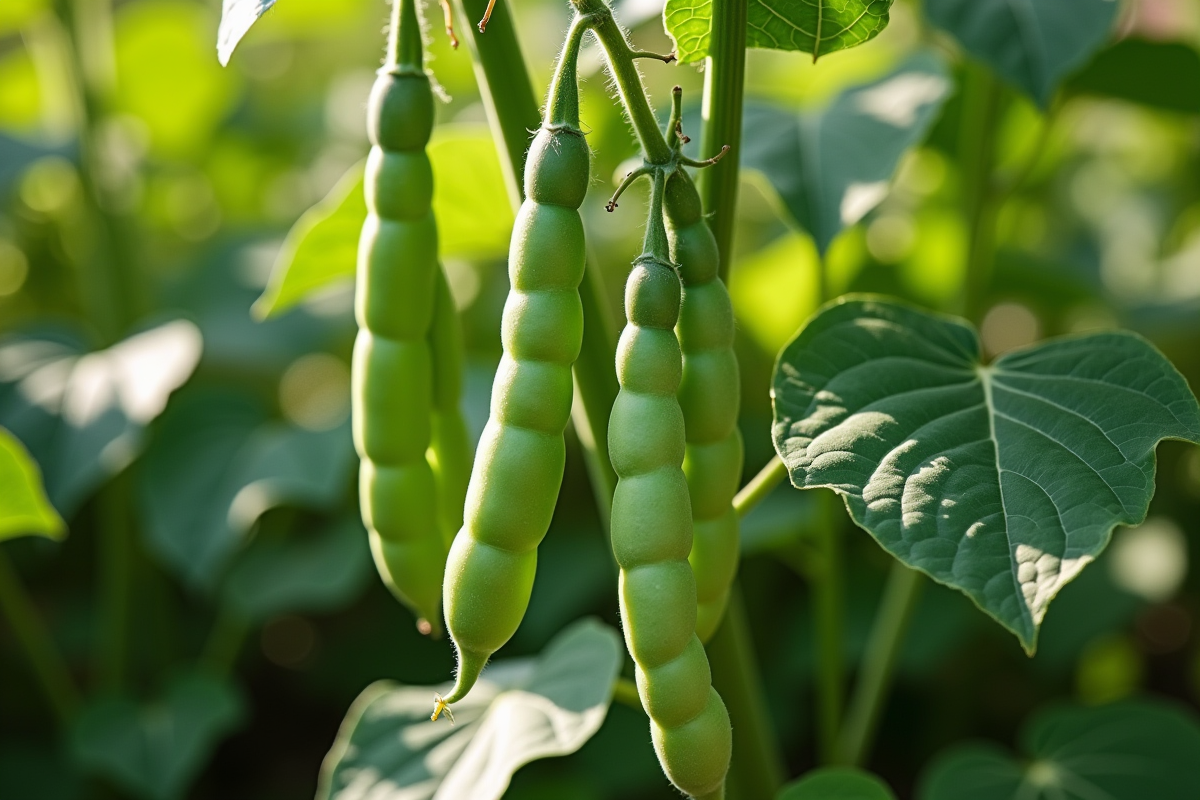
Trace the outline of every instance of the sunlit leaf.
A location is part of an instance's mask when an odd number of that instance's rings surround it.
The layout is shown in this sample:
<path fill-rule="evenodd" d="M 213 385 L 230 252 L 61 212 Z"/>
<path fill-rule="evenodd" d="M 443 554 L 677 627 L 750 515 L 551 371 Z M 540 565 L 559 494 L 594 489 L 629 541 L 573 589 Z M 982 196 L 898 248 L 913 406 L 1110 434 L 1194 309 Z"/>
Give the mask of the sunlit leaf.
<path fill-rule="evenodd" d="M 923 777 L 918 793 L 919 800 L 1114 800 L 1193 800 L 1200 795 L 1200 727 L 1193 716 L 1166 704 L 1142 701 L 1121 703 L 1097 708 L 1057 708 L 1039 713 L 1023 727 L 1020 759 L 991 744 L 968 744 L 955 747 L 934 760 Z"/>
<path fill-rule="evenodd" d="M 210 42 L 212 19 L 210 12 L 202 5 L 182 0 L 157 1 L 122 4 L 115 14 L 114 44 L 118 79 L 114 101 L 118 110 L 134 115 L 146 126 L 152 145 L 172 155 L 187 154 L 207 143 L 236 100 L 237 75 L 224 73 L 211 59 Z"/>
<path fill-rule="evenodd" d="M 72 737 L 72 757 L 85 769 L 107 777 L 133 795 L 144 800 L 178 800 L 208 760 L 223 737 L 236 728 L 243 718 L 242 701 L 234 687 L 226 681 L 201 674 L 185 674 L 170 681 L 163 698 L 145 706 L 125 697 L 106 697 L 95 701 L 83 711 L 75 724 Z"/>
<path fill-rule="evenodd" d="M 924 0 L 924 12 L 933 24 L 954 36 L 971 55 L 990 66 L 1003 79 L 1026 93 L 1044 107 L 1048 106 L 1063 79 L 1086 61 L 1111 35 L 1120 4 L 1117 0 Z"/>
<path fill-rule="evenodd" d="M 944 63 L 933 52 L 919 52 L 902 63 L 895 71 L 880 80 L 844 92 L 825 110 L 799 112 L 761 104 L 746 104 L 741 165 L 761 171 L 768 178 L 797 222 L 812 235 L 823 254 L 843 227 L 855 224 L 884 199 L 902 154 L 923 140 L 952 88 Z"/>
<path fill-rule="evenodd" d="M 233 394 L 200 392 L 180 398 L 164 417 L 141 470 L 139 494 L 148 546 L 193 587 L 210 588 L 261 515 L 268 509 L 289 504 L 309 508 L 332 508 L 346 493 L 355 457 L 347 424 L 323 433 L 307 431 L 280 423 L 264 421 L 260 410 Z"/>
<path fill-rule="evenodd" d="M 883 781 L 868 773 L 852 768 L 833 767 L 820 769 L 810 772 L 800 779 L 785 786 L 777 796 L 776 800 L 895 800 L 895 795 Z"/>
<path fill-rule="evenodd" d="M 62 538 L 65 534 L 65 525 L 46 497 L 37 465 L 29 455 L 22 444 L 5 429 L 0 428 L 0 540 L 26 535 L 40 535 L 56 539 Z"/>
<path fill-rule="evenodd" d="M 495 145 L 486 125 L 447 125 L 438 128 L 427 149 L 435 177 L 433 209 L 438 226 L 440 255 L 444 258 L 486 259 L 506 256 L 513 218 Z M 359 235 L 367 213 L 363 192 L 364 161 L 351 168 L 319 203 L 304 214 L 290 230 L 274 266 L 267 289 L 254 306 L 254 314 L 261 319 L 275 315 L 333 285 L 352 281 L 355 273 Z"/>
<path fill-rule="evenodd" d="M 815 58 L 861 44 L 875 37 L 887 26 L 892 0 L 805 0 L 801 2 L 786 0 L 764 0 L 747 5 L 747 45 L 753 47 L 806 52 Z M 664 25 L 676 44 L 676 53 L 681 64 L 702 59 L 708 54 L 711 36 L 712 0 L 667 0 L 663 13 Z"/>
<path fill-rule="evenodd" d="M 381 682 L 368 687 L 352 706 L 321 771 L 317 800 L 349 800 L 368 796 L 376 800 L 499 800 L 517 769 L 533 760 L 576 752 L 598 729 L 606 716 L 624 652 L 619 633 L 597 621 L 583 619 L 556 637 L 538 658 L 502 661 L 489 667 L 467 697 L 454 705 L 454 725 L 446 718 L 430 721 L 434 689 L 445 693 L 450 687 L 417 687 Z"/>
<path fill-rule="evenodd" d="M 1055 340 L 1009 353 L 985 367 L 975 331 L 959 319 L 928 314 L 884 299 L 853 297 L 824 307 L 782 352 L 774 375 L 774 443 L 798 488 L 827 487 L 839 491 L 854 519 L 898 559 L 967 594 L 1033 652 L 1041 621 L 1052 598 L 1105 548 L 1115 525 L 1143 522 L 1154 487 L 1155 445 L 1166 438 L 1200 442 L 1200 409 L 1185 380 L 1153 346 L 1134 334 L 1116 332 Z"/>
<path fill-rule="evenodd" d="M 67 336 L 18 335 L 0 343 L 0 421 L 20 439 L 41 466 L 51 502 L 67 518 L 92 491 L 131 462 L 141 450 L 144 427 L 162 412 L 171 393 L 189 378 L 199 360 L 202 344 L 199 331 L 190 321 L 176 320 L 132 336 L 106 350 L 89 353 Z"/>
<path fill-rule="evenodd" d="M 222 600 L 246 620 L 262 621 L 284 613 L 334 610 L 353 600 L 368 583 L 373 572 L 366 531 L 357 519 L 341 521 L 312 536 L 255 540 L 235 562 L 222 586 Z"/>
<path fill-rule="evenodd" d="M 223 66 L 227 65 L 236 46 L 257 20 L 275 4 L 276 0 L 223 0 L 221 21 L 219 26 L 217 47 L 219 63 Z"/>
<path fill-rule="evenodd" d="M 355 270 L 359 236 L 367 213 L 363 192 L 364 161 L 358 163 L 347 172 L 321 201 L 304 213 L 289 231 L 274 265 L 267 288 L 253 306 L 253 314 L 260 319 L 267 318 L 288 309 L 316 292 L 340 281 L 352 281 Z"/>
<path fill-rule="evenodd" d="M 1200 115 L 1200 53 L 1192 44 L 1181 42 L 1163 42 L 1134 39 L 1125 39 L 1098 53 L 1086 68 L 1067 82 L 1069 92 L 1093 94 L 1132 101 L 1149 107 Z"/>

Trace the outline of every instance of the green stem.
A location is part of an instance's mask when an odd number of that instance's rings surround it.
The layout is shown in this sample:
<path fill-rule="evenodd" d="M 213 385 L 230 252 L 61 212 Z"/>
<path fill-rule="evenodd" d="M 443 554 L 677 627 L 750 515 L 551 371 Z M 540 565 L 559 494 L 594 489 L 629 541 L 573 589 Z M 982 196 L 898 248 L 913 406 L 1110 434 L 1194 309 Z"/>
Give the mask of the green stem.
<path fill-rule="evenodd" d="M 705 211 L 710 214 L 709 223 L 716 239 L 720 256 L 720 275 L 723 281 L 728 282 L 738 192 L 740 149 L 742 128 L 747 16 L 747 0 L 713 0 L 710 50 L 706 65 L 702 115 L 701 153 L 704 158 L 716 156 L 724 145 L 731 149 L 722 160 L 699 174 L 699 186 Z"/>
<path fill-rule="evenodd" d="M 862 667 L 839 743 L 837 758 L 839 763 L 856 766 L 863 764 L 869 754 L 904 638 L 924 582 L 920 573 L 898 562 L 893 563 L 864 654 Z"/>
<path fill-rule="evenodd" d="M 788 475 L 788 469 L 779 456 L 775 455 L 759 473 L 738 492 L 733 501 L 734 508 L 740 518 L 744 518 L 747 514 L 771 493 Z"/>
<path fill-rule="evenodd" d="M 659 127 L 658 121 L 646 95 L 635 62 L 639 54 L 630 47 L 624 32 L 614 19 L 611 9 L 604 0 L 570 0 L 579 14 L 593 17 L 592 29 L 606 53 L 610 71 L 614 79 L 620 98 L 633 126 L 647 160 L 654 164 L 665 164 L 671 160 L 672 152 Z"/>
<path fill-rule="evenodd" d="M 250 624 L 245 618 L 229 609 L 225 604 L 219 608 L 199 661 L 209 671 L 217 676 L 228 676 L 233 670 L 242 647 L 250 631 Z"/>
<path fill-rule="evenodd" d="M 98 497 L 99 550 L 98 602 L 99 616 L 94 654 L 98 684 L 101 689 L 115 691 L 120 689 L 124 681 L 128 640 L 128 625 L 134 554 L 132 538 L 129 489 L 126 476 L 120 475 Z"/>
<path fill-rule="evenodd" d="M 55 646 L 6 554 L 0 548 L 0 606 L 25 654 L 60 723 L 66 728 L 80 705 L 80 694 L 60 653 Z"/>
<path fill-rule="evenodd" d="M 419 71 L 424 71 L 422 34 L 415 0 L 392 0 L 392 11 L 387 43 L 387 67 Z"/>
<path fill-rule="evenodd" d="M 642 712 L 644 714 L 645 710 L 641 702 L 640 696 L 635 682 L 626 678 L 619 678 L 614 682 L 613 691 L 613 701 L 630 707 Z"/>
<path fill-rule="evenodd" d="M 1002 98 L 1000 85 L 986 67 L 973 63 L 968 66 L 959 135 L 959 155 L 963 173 L 964 208 L 969 230 L 969 247 L 961 310 L 969 319 L 978 320 L 983 314 L 995 256 L 995 227 L 999 209 L 993 178 L 995 151 L 995 136 Z"/>
<path fill-rule="evenodd" d="M 770 721 L 754 652 L 740 584 L 736 580 L 731 588 L 728 606 L 722 623 L 707 646 L 714 684 L 727 706 L 735 733 L 731 771 L 734 784 L 738 787 L 740 800 L 773 800 L 788 774 Z"/>
<path fill-rule="evenodd" d="M 489 0 L 454 0 L 460 21 L 465 23 L 458 26 L 470 50 L 476 77 L 495 139 L 502 144 L 501 163 L 513 208 L 518 208 L 524 196 L 522 183 L 525 154 L 532 134 L 541 124 L 538 99 L 535 93 L 516 33 L 513 16 L 506 0 L 498 0 L 485 34 L 479 34 L 473 22 L 481 19 Z"/>
<path fill-rule="evenodd" d="M 473 58 L 477 78 L 495 137 L 504 144 L 500 154 L 514 211 L 524 199 L 522 176 L 525 154 L 531 135 L 543 122 L 508 7 L 500 0 L 484 34 L 479 34 L 471 21 L 482 18 L 488 0 L 455 0 L 461 17 L 468 21 L 463 27 Z M 595 258 L 588 257 L 586 275 L 579 288 L 585 322 L 581 352 L 573 371 L 579 401 L 572 409 L 572 420 L 584 451 L 596 503 L 606 527 L 616 480 L 607 452 L 608 418 L 619 388 L 614 370 L 616 342 L 615 319 L 603 288 L 603 278 L 597 270 Z"/>
<path fill-rule="evenodd" d="M 811 576 L 814 628 L 814 640 L 816 648 L 817 723 L 820 758 L 826 764 L 835 760 L 844 696 L 844 584 L 841 532 L 835 522 L 837 518 L 836 497 L 821 497 L 825 507 L 822 524 L 818 526 L 816 533 L 816 547 L 820 566 Z"/>
<path fill-rule="evenodd" d="M 113 170 L 105 168 L 103 152 L 98 144 L 98 126 L 113 88 L 111 0 L 56 0 L 54 8 L 70 42 L 67 55 L 72 87 L 76 90 L 76 111 L 81 165 L 80 181 L 89 204 L 95 241 L 89 250 L 80 289 L 82 301 L 104 344 L 115 342 L 143 311 L 143 283 L 138 277 L 128 215 L 117 211 L 123 204 L 124 188 L 114 185 Z"/>

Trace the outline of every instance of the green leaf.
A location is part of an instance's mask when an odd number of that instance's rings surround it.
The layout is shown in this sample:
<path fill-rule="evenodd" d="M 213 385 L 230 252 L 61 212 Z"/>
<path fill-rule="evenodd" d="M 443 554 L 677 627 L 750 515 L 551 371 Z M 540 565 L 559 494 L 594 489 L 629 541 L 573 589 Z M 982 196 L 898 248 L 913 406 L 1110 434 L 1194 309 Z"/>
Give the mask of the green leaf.
<path fill-rule="evenodd" d="M 317 800 L 341 800 L 369 796 L 375 800 L 499 800 L 517 769 L 533 760 L 576 752 L 599 728 L 606 716 L 624 652 L 619 633 L 600 622 L 588 619 L 576 623 L 557 636 L 537 658 L 502 661 L 489 667 L 468 697 L 453 706 L 454 725 L 448 720 L 430 721 L 434 687 L 417 687 L 381 682 L 368 687 L 352 706 L 322 767 Z"/>
<path fill-rule="evenodd" d="M 297 304 L 319 290 L 337 282 L 354 280 L 359 236 L 367 213 L 363 191 L 365 160 L 359 162 L 344 174 L 324 198 L 302 215 L 289 231 L 274 264 L 268 284 L 263 294 L 254 304 L 252 311 L 259 320 L 271 317 Z"/>
<path fill-rule="evenodd" d="M 65 518 L 102 483 L 126 467 L 141 450 L 145 426 L 162 412 L 171 393 L 190 377 L 200 357 L 202 343 L 199 331 L 190 321 L 176 320 L 130 337 L 108 349 L 89 353 L 68 336 L 22 335 L 0 342 L 0 422 L 11 430 L 29 450 L 42 469 L 49 499 Z"/>
<path fill-rule="evenodd" d="M 895 795 L 883 781 L 873 775 L 854 768 L 831 767 L 811 771 L 800 779 L 785 786 L 777 796 L 776 800 L 895 800 Z"/>
<path fill-rule="evenodd" d="M 1058 708 L 1041 712 L 1024 727 L 1020 739 L 1023 758 L 1017 759 L 993 744 L 960 745 L 937 757 L 924 773 L 918 792 L 919 800 L 1151 800 L 1193 800 L 1200 796 L 1200 726 L 1193 717 L 1163 703 L 1140 701 L 1095 708 Z"/>
<path fill-rule="evenodd" d="M 1143 522 L 1154 487 L 1155 445 L 1166 437 L 1200 443 L 1200 408 L 1183 378 L 1151 344 L 1131 333 L 1115 332 L 1054 340 L 1007 354 L 984 367 L 977 333 L 964 322 L 882 299 L 850 297 L 824 307 L 781 353 L 774 375 L 774 443 L 797 488 L 830 487 L 841 494 L 854 520 L 899 560 L 962 592 L 1017 636 L 1029 653 L 1035 649 L 1038 629 L 1052 597 L 1104 549 L 1115 525 Z"/>
<path fill-rule="evenodd" d="M 161 700 L 149 705 L 140 705 L 125 697 L 108 697 L 97 700 L 82 712 L 75 724 L 72 736 L 72 755 L 76 762 L 88 770 L 107 777 L 133 795 L 146 800 L 174 800 L 183 796 L 187 788 L 208 760 L 223 737 L 236 728 L 244 716 L 241 698 L 231 683 L 201 674 L 186 674 L 171 680 Z"/>
<path fill-rule="evenodd" d="M 287 505 L 324 509 L 332 508 L 345 496 L 355 460 L 348 425 L 321 432 L 306 431 L 279 422 L 264 422 L 260 411 L 237 395 L 213 392 L 198 392 L 182 397 L 164 417 L 152 447 L 148 450 L 140 472 L 139 497 L 148 547 L 190 584 L 199 588 L 211 588 L 262 514 L 270 508 Z"/>
<path fill-rule="evenodd" d="M 223 0 L 222 13 L 218 36 L 217 52 L 220 65 L 226 66 L 236 46 L 258 19 L 275 4 L 276 0 Z"/>
<path fill-rule="evenodd" d="M 236 104 L 241 75 L 224 72 L 212 61 L 210 47 L 212 18 L 210 10 L 203 5 L 177 0 L 158 1 L 120 4 L 115 11 L 113 42 L 116 72 L 119 76 L 113 96 L 114 110 L 134 115 L 148 134 L 152 145 L 170 156 L 195 156 L 207 150 L 218 128 Z"/>
<path fill-rule="evenodd" d="M 892 0 L 762 0 L 747 7 L 747 46 L 753 47 L 811 53 L 814 58 L 859 45 L 875 37 L 887 26 Z M 681 63 L 699 61 L 708 55 L 711 34 L 712 0 L 667 0 L 663 13 L 664 26 L 676 45 L 676 56 Z"/>
<path fill-rule="evenodd" d="M 1163 42 L 1134 39 L 1125 39 L 1100 52 L 1085 68 L 1068 82 L 1067 89 L 1072 93 L 1095 94 L 1127 100 L 1158 109 L 1200 115 L 1200 54 L 1192 44 L 1181 42 Z"/>
<path fill-rule="evenodd" d="M 1090 58 L 1111 35 L 1120 4 L 1117 0 L 925 0 L 924 11 L 930 21 L 953 36 L 973 57 L 987 64 L 1003 79 L 1030 96 L 1044 108 L 1048 106 L 1063 79 Z"/>
<path fill-rule="evenodd" d="M 859 221 L 886 196 L 890 181 L 903 154 L 923 140 L 953 87 L 941 58 L 925 50 L 906 59 L 894 72 L 879 80 L 844 92 L 825 110 L 798 112 L 760 104 L 746 104 L 741 165 L 761 171 L 769 179 L 794 219 L 812 235 L 822 255 L 842 229 Z"/>
<path fill-rule="evenodd" d="M 261 621 L 289 612 L 329 611 L 342 607 L 359 595 L 368 583 L 373 573 L 367 535 L 357 518 L 336 522 L 314 536 L 255 540 L 233 565 L 222 587 L 222 601 L 248 621 Z"/>
<path fill-rule="evenodd" d="M 506 256 L 513 218 L 495 145 L 486 125 L 440 125 L 427 149 L 435 176 L 433 207 L 439 230 L 439 254 L 444 258 L 486 259 Z M 354 165 L 319 203 L 304 213 L 289 232 L 276 261 L 266 290 L 254 305 L 254 315 L 260 319 L 275 316 L 332 284 L 354 280 L 359 236 L 367 212 L 363 194 L 364 161 Z"/>
<path fill-rule="evenodd" d="M 25 535 L 39 535 L 54 539 L 61 539 L 66 533 L 65 525 L 46 497 L 37 465 L 20 442 L 5 429 L 0 428 L 0 541 Z"/>

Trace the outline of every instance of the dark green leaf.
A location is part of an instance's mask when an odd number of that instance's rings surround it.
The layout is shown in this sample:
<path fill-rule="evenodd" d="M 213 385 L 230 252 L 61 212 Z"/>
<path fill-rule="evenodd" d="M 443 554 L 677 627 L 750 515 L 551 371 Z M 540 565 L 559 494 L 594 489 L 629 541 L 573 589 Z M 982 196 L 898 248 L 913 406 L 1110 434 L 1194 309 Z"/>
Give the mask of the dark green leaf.
<path fill-rule="evenodd" d="M 345 495 L 355 458 L 347 424 L 325 432 L 306 431 L 280 423 L 263 421 L 260 412 L 237 396 L 201 392 L 181 399 L 164 417 L 157 438 L 147 454 L 140 476 L 139 494 L 148 546 L 192 586 L 211 588 L 235 551 L 241 546 L 256 520 L 268 509 L 285 505 L 330 509 Z"/>
<path fill-rule="evenodd" d="M 1001 78 L 1027 94 L 1044 107 L 1048 106 L 1063 79 L 1086 61 L 1110 37 L 1120 5 L 1116 0 L 925 0 L 924 10 L 931 22 L 952 35 L 975 58 L 989 65 Z"/>
<path fill-rule="evenodd" d="M 745 113 L 742 165 L 762 172 L 777 190 L 792 217 L 811 234 L 823 254 L 841 229 L 858 222 L 886 196 L 891 178 L 904 152 L 923 141 L 952 87 L 942 60 L 929 51 L 916 53 L 885 78 L 844 92 L 828 107 L 819 111 L 799 112 L 761 104 L 748 104 Z"/>
<path fill-rule="evenodd" d="M 489 667 L 468 697 L 454 706 L 454 725 L 448 719 L 430 720 L 435 687 L 411 687 L 382 681 L 367 688 L 352 706 L 321 771 L 317 800 L 342 800 L 368 796 L 376 800 L 499 800 L 517 769 L 532 760 L 574 753 L 598 730 L 606 715 L 624 652 L 618 632 L 594 620 L 582 620 L 562 632 L 538 658 L 503 661 Z"/>
<path fill-rule="evenodd" d="M 84 768 L 108 778 L 135 796 L 149 800 L 173 800 L 180 797 L 208 760 L 222 738 L 237 727 L 243 716 L 242 700 L 231 683 L 201 674 L 188 674 L 177 677 L 169 683 L 164 697 L 150 705 L 139 705 L 129 698 L 108 697 L 98 700 L 84 710 L 76 722 L 72 737 L 72 756 Z"/>
<path fill-rule="evenodd" d="M 60 540 L 66 533 L 65 525 L 46 497 L 37 465 L 29 455 L 22 444 L 5 429 L 0 428 L 0 540 L 26 535 L 39 535 Z"/>
<path fill-rule="evenodd" d="M 223 0 L 222 15 L 218 35 L 217 49 L 219 61 L 223 66 L 227 64 L 236 46 L 257 20 L 275 4 L 276 0 Z"/>
<path fill-rule="evenodd" d="M 1147 702 L 1131 702 L 1096 708 L 1060 708 L 1040 713 L 1023 730 L 1021 740 L 1022 759 L 1017 759 L 995 745 L 961 745 L 939 756 L 926 771 L 917 796 L 922 800 L 1169 800 L 1193 800 L 1200 796 L 1200 728 L 1194 718 L 1169 705 Z"/>
<path fill-rule="evenodd" d="M 1117 332 L 1054 340 L 1008 354 L 984 367 L 977 333 L 964 322 L 881 299 L 851 297 L 824 307 L 782 352 L 774 374 L 775 445 L 798 488 L 829 487 L 841 493 L 853 518 L 898 559 L 967 594 L 1033 651 L 1039 626 L 1053 596 L 1105 548 L 1115 525 L 1141 523 L 1154 490 L 1155 445 L 1168 437 L 1200 443 L 1200 409 L 1185 380 L 1153 346 L 1134 334 Z"/>
<path fill-rule="evenodd" d="M 251 621 L 262 621 L 284 613 L 334 610 L 354 599 L 367 584 L 372 574 L 372 562 L 366 533 L 359 520 L 341 520 L 312 537 L 260 540 L 253 542 L 234 564 L 222 587 L 222 599 L 242 617 Z"/>
<path fill-rule="evenodd" d="M 777 796 L 777 800 L 895 800 L 895 795 L 885 783 L 871 774 L 852 768 L 832 767 L 813 771 L 784 787 Z"/>
<path fill-rule="evenodd" d="M 1073 93 L 1095 94 L 1131 101 L 1154 108 L 1200 115 L 1200 54 L 1193 45 L 1182 42 L 1159 42 L 1127 38 L 1100 52 L 1083 71 L 1074 76 L 1066 86 Z"/>
<path fill-rule="evenodd" d="M 63 516 L 69 517 L 82 501 L 103 482 L 129 464 L 140 451 L 144 427 L 164 410 L 169 395 L 189 378 L 199 359 L 202 341 L 197 326 L 181 319 L 132 336 L 108 349 L 89 353 L 69 338 L 28 335 L 10 338 L 0 345 L 0 421 L 21 440 L 42 468 L 49 499 Z"/>
<path fill-rule="evenodd" d="M 875 37 L 887 26 L 892 0 L 807 0 L 800 2 L 785 0 L 767 0 L 750 4 L 747 9 L 747 46 L 811 53 L 814 58 L 859 45 Z M 711 35 L 712 0 L 667 0 L 663 13 L 665 28 L 676 43 L 676 54 L 681 64 L 701 60 L 708 54 Z"/>

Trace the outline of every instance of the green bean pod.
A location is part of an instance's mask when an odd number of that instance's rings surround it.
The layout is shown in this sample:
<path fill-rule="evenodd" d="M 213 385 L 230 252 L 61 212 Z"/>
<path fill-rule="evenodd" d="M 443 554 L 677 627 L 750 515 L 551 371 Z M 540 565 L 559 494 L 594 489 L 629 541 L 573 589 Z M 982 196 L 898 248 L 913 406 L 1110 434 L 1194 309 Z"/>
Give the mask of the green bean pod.
<path fill-rule="evenodd" d="M 463 521 L 463 512 L 473 453 L 472 446 L 461 407 L 465 366 L 461 327 L 457 311 L 444 272 L 438 269 L 435 304 L 429 340 L 433 359 L 433 404 L 431 441 L 427 456 L 434 473 L 438 496 L 440 525 L 448 549 Z"/>
<path fill-rule="evenodd" d="M 395 0 L 387 64 L 380 71 L 368 101 L 368 131 L 372 147 L 367 163 L 364 187 L 368 212 L 359 243 L 355 312 L 359 329 L 354 348 L 352 371 L 353 436 L 360 459 L 360 507 L 377 567 L 388 588 L 418 616 L 418 627 L 427 634 L 440 630 L 441 585 L 447 549 L 438 521 L 435 481 L 426 453 L 430 443 L 434 384 L 432 355 L 429 341 L 439 269 L 437 229 L 431 209 L 433 182 L 431 165 L 425 151 L 433 126 L 433 93 L 422 63 L 420 31 L 413 0 Z"/>
<path fill-rule="evenodd" d="M 585 251 L 583 226 L 578 210 L 588 189 L 590 152 L 579 125 L 576 62 L 587 20 L 576 18 L 560 55 L 543 122 L 529 150 L 524 172 L 526 200 L 518 211 L 510 244 L 509 273 L 511 285 L 502 320 L 503 355 L 493 384 L 490 417 L 481 438 L 467 494 L 464 523 L 450 550 L 443 599 L 447 625 L 458 652 L 456 683 L 451 693 L 439 701 L 434 714 L 467 695 L 490 656 L 513 636 L 527 608 L 536 569 L 537 549 L 550 524 L 562 480 L 565 463 L 564 430 L 570 415 L 573 396 L 572 367 L 582 347 L 583 312 L 578 289 L 584 274 Z"/>
<path fill-rule="evenodd" d="M 696 634 L 697 610 L 696 582 L 687 558 L 692 547 L 691 499 L 682 466 L 685 453 L 685 419 L 677 397 L 683 374 L 681 349 L 675 331 L 681 308 L 681 284 L 669 257 L 663 218 L 664 174 L 656 170 L 644 252 L 635 263 L 626 286 L 626 326 L 619 340 L 616 363 L 620 389 L 610 417 L 609 438 L 610 455 L 618 480 L 612 505 L 611 542 L 620 571 L 619 596 L 626 645 L 636 664 L 636 681 L 641 701 L 651 719 L 652 740 L 660 762 L 673 785 L 694 798 L 722 798 L 731 754 L 732 736 L 728 714 L 718 693 L 711 687 L 711 674 L 704 648 Z"/>
<path fill-rule="evenodd" d="M 700 198 L 690 177 L 680 168 L 668 180 L 665 199 L 666 225 L 673 260 L 678 264 L 683 287 L 682 307 L 676 333 L 683 353 L 683 372 L 678 397 L 683 412 L 687 443 L 683 466 L 690 492 L 695 537 L 689 558 L 696 579 L 698 604 L 697 633 L 702 642 L 708 642 L 721 622 L 739 562 L 739 520 L 731 504 L 740 484 L 743 461 L 743 442 L 737 423 L 740 401 L 740 379 L 737 359 L 733 349 L 735 328 L 731 299 L 718 273 L 719 255 L 714 235 L 703 217 Z"/>

